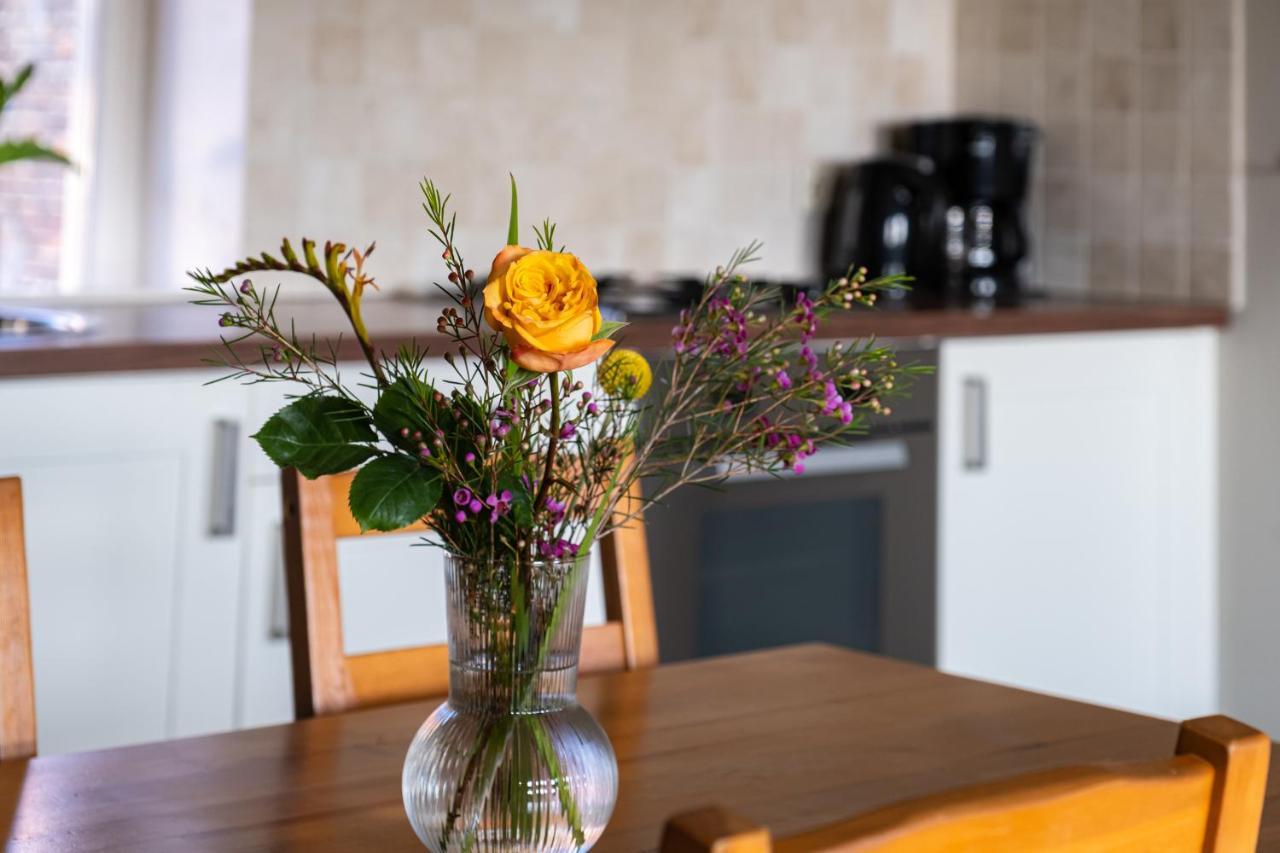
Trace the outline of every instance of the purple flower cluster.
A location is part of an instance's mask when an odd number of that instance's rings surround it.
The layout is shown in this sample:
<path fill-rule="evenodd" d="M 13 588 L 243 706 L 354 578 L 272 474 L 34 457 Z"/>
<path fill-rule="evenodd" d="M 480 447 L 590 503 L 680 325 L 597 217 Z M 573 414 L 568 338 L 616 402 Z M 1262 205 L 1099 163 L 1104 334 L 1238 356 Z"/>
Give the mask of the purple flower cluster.
<path fill-rule="evenodd" d="M 757 420 L 757 429 L 767 448 L 776 450 L 779 458 L 792 470 L 798 474 L 804 471 L 803 460 L 816 453 L 816 446 L 812 439 L 804 439 L 796 432 L 792 432 L 781 426 L 775 426 L 768 417 L 762 415 Z"/>
<path fill-rule="evenodd" d="M 563 559 L 575 553 L 577 549 L 575 545 L 567 540 L 559 538 L 552 540 L 542 540 L 537 543 L 538 551 L 543 558 L 557 560 Z"/>
<path fill-rule="evenodd" d="M 463 486 L 456 489 L 453 494 L 453 501 L 457 509 L 454 515 L 455 520 L 459 523 L 465 523 L 473 516 L 479 515 L 488 508 L 488 520 L 492 524 L 510 512 L 513 495 L 508 489 L 499 493 L 495 493 L 482 500 L 467 487 Z"/>
<path fill-rule="evenodd" d="M 494 411 L 490 420 L 490 431 L 497 439 L 505 438 L 511 429 L 512 412 L 503 408 L 499 408 Z"/>
<path fill-rule="evenodd" d="M 842 424 L 847 425 L 851 423 L 853 419 L 852 404 L 843 399 L 834 381 L 828 379 L 824 385 L 825 400 L 821 412 L 825 415 L 838 415 Z"/>
<path fill-rule="evenodd" d="M 545 503 L 552 526 L 559 524 L 563 520 L 566 510 L 566 504 L 549 497 L 547 497 Z"/>
<path fill-rule="evenodd" d="M 715 328 L 709 332 L 700 332 L 691 321 L 690 313 L 687 309 L 681 312 L 679 325 L 672 329 L 673 347 L 676 353 L 698 354 L 705 347 L 709 347 L 712 354 L 724 357 L 746 357 L 748 350 L 748 325 L 745 313 L 734 305 L 728 296 L 715 296 L 707 304 L 709 319 L 708 325 Z"/>

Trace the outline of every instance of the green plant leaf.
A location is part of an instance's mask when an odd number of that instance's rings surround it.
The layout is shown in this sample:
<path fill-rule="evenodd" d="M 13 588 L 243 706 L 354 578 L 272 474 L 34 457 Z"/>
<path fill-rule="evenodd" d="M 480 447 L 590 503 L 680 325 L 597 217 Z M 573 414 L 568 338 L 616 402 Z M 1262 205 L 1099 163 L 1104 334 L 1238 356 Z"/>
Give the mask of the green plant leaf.
<path fill-rule="evenodd" d="M 518 203 L 516 182 L 513 174 L 510 174 L 511 190 L 511 194 L 509 222 L 507 241 L 507 245 L 518 245 Z"/>
<path fill-rule="evenodd" d="M 349 493 L 349 508 L 363 530 L 395 531 L 409 525 L 422 518 L 434 508 L 442 493 L 442 483 L 438 473 L 421 465 L 414 459 L 401 455 L 380 457 L 362 467 L 353 479 Z"/>
<path fill-rule="evenodd" d="M 7 82 L 0 78 L 0 112 L 6 105 L 26 84 L 34 72 L 34 65 L 28 63 L 18 71 L 12 82 Z"/>
<path fill-rule="evenodd" d="M 592 340 L 595 341 L 610 338 L 616 332 L 628 325 L 626 322 L 614 321 L 603 321 L 600 330 L 593 336 Z"/>
<path fill-rule="evenodd" d="M 428 430 L 429 416 L 434 408 L 434 390 L 427 382 L 408 377 L 401 377 L 381 392 L 373 411 L 374 422 L 378 429 L 389 442 L 410 452 L 417 450 L 417 442 L 400 434 L 406 428 L 411 432 Z"/>
<path fill-rule="evenodd" d="M 311 396 L 297 400 L 281 409 L 268 420 L 254 437 L 271 460 L 280 467 L 294 467 L 308 479 L 349 470 L 375 454 L 374 448 L 365 443 L 375 442 L 377 437 L 367 413 L 358 405 L 342 397 Z"/>
<path fill-rule="evenodd" d="M 531 381 L 540 379 L 545 375 L 521 367 L 512 359 L 508 359 L 505 365 L 505 374 L 508 387 L 514 387 L 523 385 Z"/>
<path fill-rule="evenodd" d="M 25 160 L 35 160 L 59 163 L 66 166 L 73 166 L 72 162 L 63 154 L 55 150 L 42 145 L 34 139 L 25 139 L 0 141 L 0 164 Z"/>

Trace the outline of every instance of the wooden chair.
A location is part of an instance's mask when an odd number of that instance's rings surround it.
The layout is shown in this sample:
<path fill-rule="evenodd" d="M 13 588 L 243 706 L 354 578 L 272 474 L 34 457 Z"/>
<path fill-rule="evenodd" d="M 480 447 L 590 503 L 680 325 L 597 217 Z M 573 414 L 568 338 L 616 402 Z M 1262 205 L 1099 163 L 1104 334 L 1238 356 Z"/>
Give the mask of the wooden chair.
<path fill-rule="evenodd" d="M 21 483 L 17 477 L 0 478 L 0 761 L 33 756 L 36 750 L 36 730 L 33 677 Z"/>
<path fill-rule="evenodd" d="M 362 535 L 358 524 L 348 511 L 347 496 L 353 473 L 307 480 L 290 468 L 282 472 L 284 507 L 284 547 L 294 685 L 295 715 L 298 719 L 383 704 L 444 695 L 448 689 L 448 650 L 445 644 L 352 655 L 344 652 L 338 576 L 337 539 Z M 590 672 L 632 669 L 657 663 L 657 645 L 646 542 L 640 521 L 635 521 L 605 538 L 601 543 L 607 623 L 584 629 L 580 671 Z M 638 491 L 634 490 L 623 503 L 639 502 Z M 404 530 L 426 530 L 420 522 Z"/>
<path fill-rule="evenodd" d="M 922 853 L 926 851 L 1081 851 L 1085 850 L 1243 853 L 1256 848 L 1265 790 L 1271 745 L 1265 734 L 1222 715 L 1183 722 L 1173 758 L 1143 763 L 1073 767 L 1040 772 L 910 800 L 788 838 L 771 840 L 768 830 L 716 807 L 678 815 L 667 823 L 661 840 L 660 853 L 754 853 L 814 851 L 880 851 L 884 853 Z"/>

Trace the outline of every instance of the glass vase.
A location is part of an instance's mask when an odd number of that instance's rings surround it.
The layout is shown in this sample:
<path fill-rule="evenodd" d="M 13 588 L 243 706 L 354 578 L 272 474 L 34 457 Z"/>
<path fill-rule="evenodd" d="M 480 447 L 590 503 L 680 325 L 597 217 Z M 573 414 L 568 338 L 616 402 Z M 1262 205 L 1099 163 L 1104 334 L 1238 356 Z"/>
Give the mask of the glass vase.
<path fill-rule="evenodd" d="M 588 849 L 599 838 L 613 809 L 617 790 L 617 763 L 606 734 L 575 697 L 587 573 L 586 560 L 493 564 L 452 556 L 446 560 L 450 680 L 449 697 L 421 726 L 406 755 L 402 780 L 404 804 L 414 830 L 428 848 L 435 851 L 567 851 Z"/>

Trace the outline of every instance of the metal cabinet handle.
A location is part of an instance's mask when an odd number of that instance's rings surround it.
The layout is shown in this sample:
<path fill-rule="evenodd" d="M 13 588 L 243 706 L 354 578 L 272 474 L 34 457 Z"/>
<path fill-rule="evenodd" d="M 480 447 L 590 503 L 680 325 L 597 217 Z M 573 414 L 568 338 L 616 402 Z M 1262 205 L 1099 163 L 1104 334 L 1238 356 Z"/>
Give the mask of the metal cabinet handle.
<path fill-rule="evenodd" d="M 228 537 L 235 535 L 237 496 L 237 475 L 240 427 L 237 421 L 226 419 L 219 419 L 214 422 L 214 462 L 209 524 L 209 535 L 215 537 Z"/>
<path fill-rule="evenodd" d="M 963 468 L 968 471 L 979 471 L 985 469 L 987 465 L 987 385 L 984 379 L 976 377 L 966 377 L 963 383 L 963 431 L 962 435 L 963 457 Z"/>

